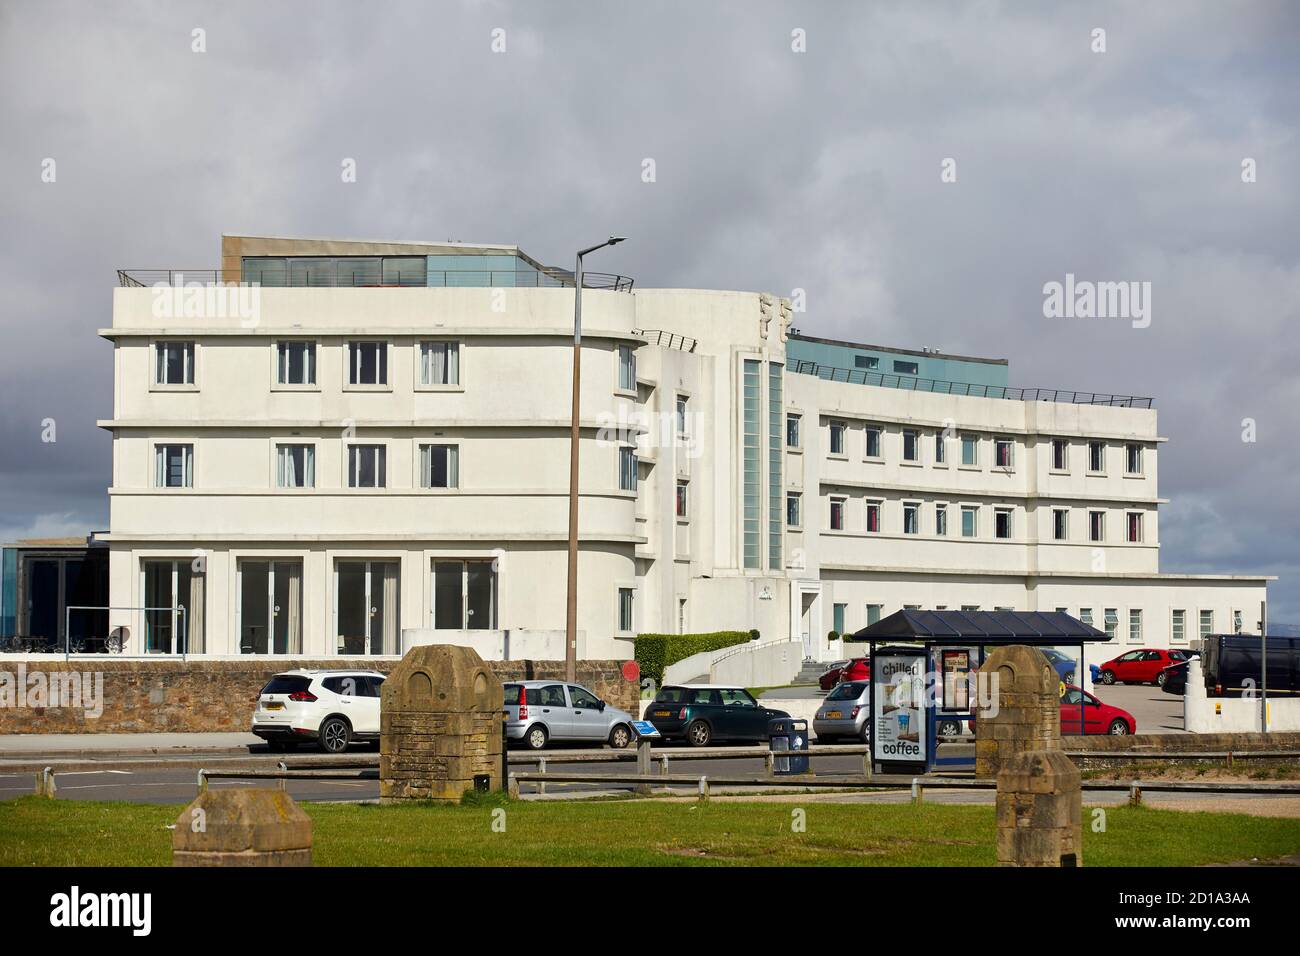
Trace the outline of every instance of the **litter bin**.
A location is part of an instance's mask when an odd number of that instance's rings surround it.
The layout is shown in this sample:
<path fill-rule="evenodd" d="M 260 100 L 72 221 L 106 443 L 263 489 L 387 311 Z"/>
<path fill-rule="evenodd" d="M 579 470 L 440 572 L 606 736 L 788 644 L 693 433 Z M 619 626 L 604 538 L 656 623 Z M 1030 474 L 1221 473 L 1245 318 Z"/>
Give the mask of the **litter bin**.
<path fill-rule="evenodd" d="M 808 724 L 806 720 L 786 717 L 770 719 L 768 726 L 769 738 L 769 751 L 775 754 L 790 754 L 786 756 L 776 756 L 773 761 L 773 774 L 794 774 L 805 773 L 809 771 L 808 742 Z"/>

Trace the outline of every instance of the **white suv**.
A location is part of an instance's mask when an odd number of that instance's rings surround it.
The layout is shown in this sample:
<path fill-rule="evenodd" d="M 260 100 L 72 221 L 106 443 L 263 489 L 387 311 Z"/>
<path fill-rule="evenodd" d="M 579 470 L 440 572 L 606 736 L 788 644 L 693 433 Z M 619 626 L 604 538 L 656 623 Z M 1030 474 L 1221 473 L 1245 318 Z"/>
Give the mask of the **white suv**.
<path fill-rule="evenodd" d="M 275 675 L 261 690 L 252 723 L 252 732 L 268 742 L 272 750 L 286 750 L 301 742 L 314 741 L 327 753 L 343 753 L 352 741 L 378 740 L 380 732 L 380 689 L 386 675 L 370 671 L 332 670 L 293 670 Z"/>

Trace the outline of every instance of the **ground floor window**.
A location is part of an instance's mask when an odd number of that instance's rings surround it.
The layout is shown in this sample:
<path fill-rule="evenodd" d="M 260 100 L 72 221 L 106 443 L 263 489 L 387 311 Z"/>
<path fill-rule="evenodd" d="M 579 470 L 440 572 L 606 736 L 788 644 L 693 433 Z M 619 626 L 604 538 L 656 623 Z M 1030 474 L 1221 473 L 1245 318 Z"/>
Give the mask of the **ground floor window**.
<path fill-rule="evenodd" d="M 400 570 L 398 561 L 338 560 L 335 567 L 335 609 L 337 653 L 361 655 L 399 654 L 399 600 Z"/>
<path fill-rule="evenodd" d="M 243 654 L 302 654 L 302 581 L 303 567 L 301 561 L 281 561 L 247 560 L 239 563 L 238 578 L 240 616 L 239 631 L 239 652 Z"/>
<path fill-rule="evenodd" d="M 880 620 L 883 605 L 877 604 L 868 604 L 866 607 L 866 622 L 868 626 L 876 623 Z"/>
<path fill-rule="evenodd" d="M 491 560 L 470 561 L 438 559 L 433 564 L 433 593 L 432 626 L 436 629 L 462 630 L 469 629 L 495 629 L 497 625 L 497 573 Z"/>
<path fill-rule="evenodd" d="M 142 560 L 141 565 L 145 609 L 143 643 L 145 653 L 205 653 L 204 629 L 205 577 L 195 570 L 193 558 L 180 559 Z"/>

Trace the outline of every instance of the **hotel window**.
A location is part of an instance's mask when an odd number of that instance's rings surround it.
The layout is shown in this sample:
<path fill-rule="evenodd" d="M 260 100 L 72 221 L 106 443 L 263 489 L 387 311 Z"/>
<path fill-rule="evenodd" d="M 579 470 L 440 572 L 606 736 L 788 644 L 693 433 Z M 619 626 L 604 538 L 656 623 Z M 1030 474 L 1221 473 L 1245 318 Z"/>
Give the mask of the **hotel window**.
<path fill-rule="evenodd" d="M 620 447 L 619 452 L 619 488 L 623 491 L 636 492 L 638 487 L 637 458 L 634 447 Z"/>
<path fill-rule="evenodd" d="M 997 508 L 995 511 L 995 537 L 1002 539 L 1008 539 L 1012 537 L 1012 509 L 1006 508 Z"/>
<path fill-rule="evenodd" d="M 302 584 L 303 564 L 301 560 L 276 560 L 272 561 L 240 560 L 237 567 L 239 599 L 239 653 L 244 654 L 302 654 Z"/>
<path fill-rule="evenodd" d="M 785 459 L 782 430 L 782 418 L 784 403 L 784 364 L 771 362 L 767 365 L 768 377 L 768 510 L 767 514 L 768 536 L 768 568 L 779 569 L 783 567 L 784 530 L 782 524 L 781 509 L 785 485 L 783 474 L 783 467 Z"/>
<path fill-rule="evenodd" d="M 1093 626 L 1093 616 L 1091 608 L 1080 608 L 1079 620 L 1086 625 L 1090 627 Z"/>
<path fill-rule="evenodd" d="M 880 619 L 883 606 L 879 604 L 866 604 L 866 622 L 868 626 L 877 623 Z"/>
<path fill-rule="evenodd" d="M 977 506 L 962 506 L 961 511 L 961 535 L 965 538 L 973 538 L 977 536 L 978 528 L 977 519 L 978 511 Z"/>
<path fill-rule="evenodd" d="M 685 519 L 689 517 L 688 513 L 689 481 L 678 479 L 676 483 L 675 510 L 676 517 Z"/>
<path fill-rule="evenodd" d="M 919 370 L 918 363 L 914 362 L 895 360 L 893 363 L 893 371 L 898 374 L 917 375 Z"/>
<path fill-rule="evenodd" d="M 980 610 L 980 605 L 961 605 L 961 611 L 965 613 L 976 612 Z"/>
<path fill-rule="evenodd" d="M 1199 637 L 1204 638 L 1208 637 L 1213 633 L 1214 625 L 1214 612 L 1211 610 L 1201 610 L 1199 613 Z"/>
<path fill-rule="evenodd" d="M 879 358 L 872 356 L 857 355 L 855 358 L 855 368 L 870 369 L 877 369 L 879 365 Z"/>
<path fill-rule="evenodd" d="M 1233 632 L 1237 634 L 1242 633 L 1243 627 L 1243 616 L 1242 611 L 1238 610 L 1232 610 Z"/>
<path fill-rule="evenodd" d="M 790 414 L 786 416 L 786 443 L 788 448 L 797 448 L 801 447 L 801 437 L 800 433 L 801 421 L 801 415 Z"/>
<path fill-rule="evenodd" d="M 498 576 L 491 560 L 468 561 L 435 559 L 433 563 L 433 628 L 445 630 L 494 630 L 497 625 Z"/>
<path fill-rule="evenodd" d="M 1013 468 L 1013 441 L 1005 438 L 999 438 L 995 440 L 995 462 L 997 467 L 1002 468 Z"/>
<path fill-rule="evenodd" d="M 1053 509 L 1052 513 L 1053 517 L 1053 539 L 1059 541 L 1064 541 L 1068 539 L 1068 517 L 1069 513 L 1068 509 Z"/>
<path fill-rule="evenodd" d="M 833 629 L 839 634 L 843 634 L 845 627 L 845 621 L 847 605 L 842 603 L 833 604 Z"/>
<path fill-rule="evenodd" d="M 400 625 L 399 620 L 401 571 L 399 561 L 336 561 L 334 565 L 334 641 L 339 654 L 399 654 Z"/>
<path fill-rule="evenodd" d="M 459 450 L 458 445 L 436 444 L 420 444 L 420 482 L 422 488 L 458 488 Z"/>
<path fill-rule="evenodd" d="M 832 421 L 829 426 L 830 436 L 830 453 L 836 455 L 840 455 L 844 454 L 844 434 L 847 426 L 842 422 Z"/>
<path fill-rule="evenodd" d="M 620 632 L 631 632 L 634 628 L 633 604 L 634 592 L 632 588 L 618 588 L 618 628 Z"/>
<path fill-rule="evenodd" d="M 285 341 L 277 343 L 277 385 L 298 385 L 307 386 L 316 384 L 316 346 L 314 342 L 300 341 Z"/>
<path fill-rule="evenodd" d="M 356 444 L 348 446 L 348 486 L 355 488 L 386 488 L 386 447 L 382 445 L 367 445 Z"/>
<path fill-rule="evenodd" d="M 194 343 L 190 341 L 168 341 L 155 343 L 156 360 L 155 371 L 155 385 L 194 385 Z"/>
<path fill-rule="evenodd" d="M 1171 612 L 1171 643 L 1180 643 L 1184 642 L 1186 638 L 1185 625 L 1185 609 L 1173 609 Z"/>
<path fill-rule="evenodd" d="M 1129 614 L 1129 643 L 1141 643 L 1142 639 L 1142 609 L 1130 609 Z"/>
<path fill-rule="evenodd" d="M 205 574 L 195 572 L 193 559 L 188 556 L 181 560 L 141 560 L 144 602 L 148 610 L 142 611 L 144 630 L 143 641 L 145 653 L 205 653 Z"/>
<path fill-rule="evenodd" d="M 972 434 L 963 434 L 961 437 L 961 453 L 962 457 L 961 464 L 964 466 L 974 466 L 978 465 L 978 437 Z"/>
<path fill-rule="evenodd" d="M 1105 469 L 1105 443 L 1100 441 L 1089 441 L 1088 445 L 1089 461 L 1089 471 L 1093 473 L 1104 473 Z"/>
<path fill-rule="evenodd" d="M 801 494 L 797 493 L 787 493 L 786 500 L 786 521 L 787 527 L 794 528 L 799 528 L 801 525 Z"/>
<path fill-rule="evenodd" d="M 314 465 L 314 446 L 309 444 L 279 444 L 277 448 L 277 486 L 281 488 L 311 488 L 315 486 Z"/>
<path fill-rule="evenodd" d="M 1089 540 L 1093 542 L 1102 542 L 1104 539 L 1105 517 L 1105 513 L 1101 511 L 1089 511 Z"/>
<path fill-rule="evenodd" d="M 348 381 L 350 385 L 387 385 L 387 343 L 382 341 L 357 341 L 349 343 L 349 377 Z"/>
<path fill-rule="evenodd" d="M 1127 515 L 1127 540 L 1131 543 L 1139 543 L 1143 540 L 1142 535 L 1142 513 L 1138 512 L 1129 512 Z"/>
<path fill-rule="evenodd" d="M 1116 635 L 1118 624 L 1118 611 L 1114 608 L 1106 608 L 1104 611 L 1104 629 L 1108 640 L 1113 640 Z"/>
<path fill-rule="evenodd" d="M 880 530 L 880 523 L 882 502 L 876 501 L 867 501 L 865 506 L 866 508 L 866 530 L 870 533 L 878 533 Z"/>
<path fill-rule="evenodd" d="M 944 432 L 939 432 L 935 434 L 934 453 L 934 462 L 936 465 L 946 463 L 946 440 Z"/>
<path fill-rule="evenodd" d="M 948 506 L 943 503 L 938 503 L 935 508 L 935 534 L 938 536 L 948 536 L 947 524 Z"/>
<path fill-rule="evenodd" d="M 1052 466 L 1053 470 L 1062 471 L 1068 471 L 1068 453 L 1069 445 L 1067 441 L 1063 439 L 1053 439 L 1052 444 Z"/>
<path fill-rule="evenodd" d="M 846 499 L 842 497 L 832 497 L 830 500 L 830 513 L 829 518 L 831 530 L 843 530 L 844 526 L 844 508 Z"/>
<path fill-rule="evenodd" d="M 619 389 L 626 391 L 636 391 L 636 369 L 635 352 L 632 346 L 621 343 L 618 347 L 619 367 Z"/>
<path fill-rule="evenodd" d="M 762 496 L 761 491 L 761 361 L 745 359 L 743 363 L 742 394 L 742 479 L 743 486 L 742 515 L 742 562 L 745 569 L 757 569 L 761 567 Z"/>
<path fill-rule="evenodd" d="M 1128 443 L 1126 446 L 1126 474 L 1130 475 L 1139 476 L 1143 474 L 1142 451 L 1142 445 L 1134 443 Z"/>
<path fill-rule="evenodd" d="M 426 341 L 421 343 L 420 352 L 420 384 L 424 386 L 459 385 L 459 342 Z"/>
<path fill-rule="evenodd" d="M 915 462 L 919 461 L 920 456 L 919 449 L 919 432 L 915 430 L 905 429 L 903 432 L 903 461 Z"/>
<path fill-rule="evenodd" d="M 163 444 L 155 446 L 155 487 L 193 487 L 193 444 Z"/>
<path fill-rule="evenodd" d="M 676 432 L 678 436 L 685 436 L 687 433 L 687 407 L 688 401 L 686 397 L 678 395 L 676 399 L 675 406 Z"/>
<path fill-rule="evenodd" d="M 866 440 L 865 449 L 865 457 L 870 458 L 882 458 L 881 444 L 882 438 L 882 430 L 880 426 L 868 425 L 865 430 L 865 436 Z"/>
<path fill-rule="evenodd" d="M 1055 609 L 1057 613 L 1068 614 L 1068 607 L 1058 607 Z"/>
<path fill-rule="evenodd" d="M 913 502 L 905 502 L 903 508 L 903 533 L 915 535 L 919 533 L 919 524 L 920 504 Z"/>

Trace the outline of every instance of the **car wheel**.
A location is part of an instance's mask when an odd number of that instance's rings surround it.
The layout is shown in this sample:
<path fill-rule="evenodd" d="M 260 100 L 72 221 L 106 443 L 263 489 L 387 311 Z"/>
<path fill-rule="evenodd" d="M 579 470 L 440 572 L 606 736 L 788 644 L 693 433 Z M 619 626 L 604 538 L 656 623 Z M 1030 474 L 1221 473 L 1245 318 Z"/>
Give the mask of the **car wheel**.
<path fill-rule="evenodd" d="M 864 722 L 864 724 L 859 734 L 860 739 L 864 743 L 870 743 L 870 721 Z"/>
<path fill-rule="evenodd" d="M 1064 683 L 1068 685 L 1073 685 L 1075 682 L 1075 671 L 1071 671 L 1066 673 L 1063 679 Z"/>
<path fill-rule="evenodd" d="M 1168 676 L 1162 672 L 1157 675 L 1156 682 L 1156 686 L 1163 687 Z"/>
<path fill-rule="evenodd" d="M 611 730 L 608 742 L 611 747 L 615 749 L 624 749 L 630 744 L 632 737 L 631 730 L 625 725 L 619 724 Z"/>
<path fill-rule="evenodd" d="M 1107 685 L 1113 685 L 1116 681 L 1113 671 L 1107 669 L 1101 672 L 1101 678 L 1103 683 Z"/>
<path fill-rule="evenodd" d="M 346 752 L 351 736 L 351 729 L 346 720 L 340 717 L 329 717 L 321 726 L 319 732 L 319 743 L 324 752 L 336 754 Z"/>
<path fill-rule="evenodd" d="M 1129 735 L 1129 730 L 1127 724 L 1121 719 L 1115 719 L 1110 725 L 1108 730 L 1109 734 L 1118 736 Z"/>
<path fill-rule="evenodd" d="M 960 725 L 958 721 L 946 720 L 939 723 L 937 732 L 940 737 L 954 737 L 960 735 Z"/>
<path fill-rule="evenodd" d="M 544 748 L 548 741 L 548 732 L 544 726 L 537 724 L 529 728 L 525 735 L 525 742 L 529 749 L 536 750 L 540 750 Z"/>
<path fill-rule="evenodd" d="M 711 739 L 711 731 L 709 725 L 703 720 L 696 719 L 687 728 L 687 739 L 692 746 L 701 747 L 707 746 Z"/>

